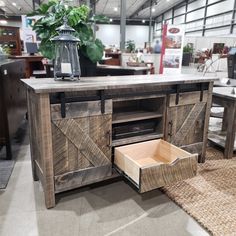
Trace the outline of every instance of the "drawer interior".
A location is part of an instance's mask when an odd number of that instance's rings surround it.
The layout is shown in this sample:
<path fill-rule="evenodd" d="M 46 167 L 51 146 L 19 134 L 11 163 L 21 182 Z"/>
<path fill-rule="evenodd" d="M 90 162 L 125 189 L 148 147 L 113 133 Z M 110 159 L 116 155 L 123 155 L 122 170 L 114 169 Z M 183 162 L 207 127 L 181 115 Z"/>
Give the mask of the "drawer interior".
<path fill-rule="evenodd" d="M 144 169 L 164 165 L 173 166 L 177 164 L 181 159 L 190 158 L 191 154 L 163 140 L 159 139 L 135 144 L 128 145 L 116 148 L 115 149 L 115 157 L 114 161 L 117 166 L 121 170 L 127 175 L 138 185 L 140 184 L 140 169 Z"/>

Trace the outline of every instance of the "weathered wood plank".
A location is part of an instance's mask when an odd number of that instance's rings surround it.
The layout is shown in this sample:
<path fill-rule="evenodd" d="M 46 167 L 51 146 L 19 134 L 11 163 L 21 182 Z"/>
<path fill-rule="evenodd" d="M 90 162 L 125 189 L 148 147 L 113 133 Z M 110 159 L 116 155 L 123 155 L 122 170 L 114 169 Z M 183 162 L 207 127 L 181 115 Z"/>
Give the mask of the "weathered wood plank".
<path fill-rule="evenodd" d="M 79 150 L 94 166 L 99 166 L 103 165 L 108 164 L 111 162 L 95 143 L 88 134 L 84 133 L 84 132 L 77 122 L 73 119 L 62 119 L 64 120 L 53 121 L 54 123 L 67 137 Z"/>
<path fill-rule="evenodd" d="M 53 163 L 52 142 L 51 119 L 50 112 L 50 108 L 49 95 L 47 94 L 40 94 L 38 95 L 37 96 L 37 101 L 38 109 L 36 115 L 37 113 L 37 126 L 35 126 L 39 129 L 37 131 L 39 139 L 39 143 L 37 145 L 39 146 L 40 150 L 40 157 L 42 161 L 42 166 L 44 181 L 45 202 L 47 208 L 50 208 L 55 206 L 55 201 L 54 180 Z"/>
<path fill-rule="evenodd" d="M 198 142 L 200 143 L 195 143 L 188 145 L 181 146 L 181 150 L 182 149 L 188 152 L 193 154 L 198 153 L 198 155 L 201 155 L 202 154 L 203 142 Z"/>
<path fill-rule="evenodd" d="M 203 134 L 203 145 L 202 152 L 199 158 L 199 162 L 205 162 L 205 158 L 207 145 L 208 141 L 208 134 L 209 122 L 211 109 L 212 101 L 212 100 L 213 82 L 210 82 L 208 88 L 208 95 L 206 107 L 205 117 L 204 121 Z"/>
<path fill-rule="evenodd" d="M 35 160 L 39 159 L 37 150 L 38 148 L 36 144 L 37 143 L 36 138 L 37 137 L 35 132 L 36 130 L 35 123 L 35 119 L 33 118 L 35 113 L 35 105 L 37 105 L 33 103 L 34 98 L 33 100 L 34 95 L 31 90 L 28 89 L 27 92 L 27 104 L 29 125 L 30 149 L 31 154 L 31 158 L 32 174 L 34 181 L 38 181 L 39 179 L 39 177 L 37 175 L 35 163 Z"/>
<path fill-rule="evenodd" d="M 172 184 L 185 179 L 190 178 L 195 176 L 197 172 L 197 155 L 193 155 L 187 158 L 181 159 L 175 164 L 173 165 L 166 165 L 166 164 L 148 167 L 142 168 L 140 170 L 140 191 L 141 193 L 149 191 L 163 186 Z"/>
<path fill-rule="evenodd" d="M 200 115 L 206 104 L 207 103 L 201 102 L 197 102 L 192 109 L 183 123 L 183 124 L 181 127 L 174 136 L 172 140 L 172 143 L 178 146 L 182 146 L 185 138 L 188 134 L 190 127 L 192 127 L 197 120 L 199 115 Z"/>
<path fill-rule="evenodd" d="M 223 117 L 222 124 L 222 129 L 220 130 L 225 131 L 226 131 L 228 126 L 228 119 L 227 118 L 230 112 L 231 111 L 227 108 L 229 107 L 224 107 Z"/>
<path fill-rule="evenodd" d="M 95 182 L 98 180 L 101 180 L 109 176 L 111 176 L 112 172 L 112 164 L 107 164 L 109 165 L 105 165 L 93 168 L 89 168 L 72 172 L 57 176 L 55 176 L 55 186 L 56 192 L 59 192 L 71 189 L 85 185 L 90 183 Z"/>
<path fill-rule="evenodd" d="M 228 125 L 228 127 L 226 135 L 226 140 L 225 144 L 224 157 L 227 158 L 232 158 L 233 154 L 234 144 L 235 139 L 236 125 L 236 101 L 233 101 L 230 105 L 229 107 L 230 111 L 227 118 L 228 120 L 228 124 L 231 124 L 230 126 Z"/>
<path fill-rule="evenodd" d="M 176 134 L 183 124 L 183 123 L 186 119 L 188 115 L 192 109 L 194 105 L 195 104 L 190 104 L 192 105 L 187 105 L 171 107 L 172 108 L 168 107 L 167 110 L 167 116 L 165 132 L 165 136 L 167 141 L 172 142 L 172 140 L 175 134 Z"/>
<path fill-rule="evenodd" d="M 104 116 L 99 116 L 89 117 L 89 135 L 92 139 L 94 142 L 100 149 L 111 162 L 111 143 L 112 121 L 112 116 L 110 115 L 102 115 Z"/>
<path fill-rule="evenodd" d="M 68 158 L 68 141 L 64 134 L 55 126 L 56 125 L 52 123 L 52 134 L 53 154 L 53 158 L 54 174 L 57 175 L 62 174 L 68 171 L 69 168 L 68 167 L 69 163 Z"/>
<path fill-rule="evenodd" d="M 205 83 L 217 80 L 217 78 L 213 77 L 201 77 L 197 75 L 185 75 L 181 74 L 176 76 L 177 75 L 158 75 L 145 75 L 129 76 L 125 76 L 103 77 L 99 77 L 81 78 L 81 80 L 77 82 L 65 81 L 62 83 L 54 80 L 50 78 L 40 79 L 23 80 L 26 86 L 34 90 L 35 93 L 47 93 L 62 92 L 83 91 L 100 90 L 115 89 L 119 89 L 141 87 L 148 87 L 170 85 L 182 84 L 201 83 Z"/>
<path fill-rule="evenodd" d="M 101 110 L 101 101 L 85 101 L 87 102 L 82 102 L 66 103 L 66 118 L 77 118 L 95 116 L 102 115 Z M 51 112 L 52 120 L 58 120 L 62 119 L 61 114 L 61 105 L 59 104 L 52 104 L 51 107 Z M 105 113 L 103 114 L 111 114 L 112 112 L 112 101 L 110 98 L 109 100 L 105 100 Z"/>
<path fill-rule="evenodd" d="M 179 96 L 179 101 L 177 105 L 176 102 L 176 94 L 172 94 L 170 95 L 169 104 L 170 107 L 175 106 L 179 106 L 193 104 L 200 102 L 200 96 L 201 92 L 199 91 L 195 92 L 190 92 L 180 93 Z M 207 102 L 208 96 L 208 91 L 204 91 L 203 93 L 203 97 L 202 102 Z"/>
<path fill-rule="evenodd" d="M 185 138 L 183 142 L 184 145 L 187 145 L 202 142 L 203 140 L 204 135 L 204 131 L 205 119 L 206 105 L 205 108 L 202 110 L 197 118 L 196 122 L 190 127 L 189 128 L 188 134 Z"/>

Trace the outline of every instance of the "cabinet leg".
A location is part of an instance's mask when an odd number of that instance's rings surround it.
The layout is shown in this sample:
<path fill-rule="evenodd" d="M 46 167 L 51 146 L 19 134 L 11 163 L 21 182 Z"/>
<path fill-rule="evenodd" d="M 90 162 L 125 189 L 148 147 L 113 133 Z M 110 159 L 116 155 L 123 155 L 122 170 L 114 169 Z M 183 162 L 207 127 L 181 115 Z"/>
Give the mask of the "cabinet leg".
<path fill-rule="evenodd" d="M 11 143 L 9 139 L 6 143 L 6 159 L 8 160 L 12 160 L 12 154 Z"/>
<path fill-rule="evenodd" d="M 55 199 L 54 188 L 52 191 L 48 190 L 50 191 L 46 191 L 44 192 L 45 196 L 45 204 L 47 209 L 55 207 Z"/>
<path fill-rule="evenodd" d="M 198 157 L 198 163 L 204 163 L 205 161 L 205 156 L 202 155 L 204 154 L 200 154 Z"/>
<path fill-rule="evenodd" d="M 31 161 L 32 169 L 32 173 L 33 179 L 34 181 L 38 181 L 39 179 L 38 175 L 37 174 L 35 163 L 35 161 L 33 160 Z"/>
<path fill-rule="evenodd" d="M 220 130 L 225 131 L 227 130 L 228 122 L 228 110 L 226 106 L 224 109 L 222 124 L 222 129 Z"/>
<path fill-rule="evenodd" d="M 228 112 L 227 119 L 227 131 L 225 144 L 224 157 L 227 158 L 232 158 L 233 155 L 234 145 L 235 138 L 236 124 L 235 120 L 236 116 L 236 103 L 235 101 L 233 105 L 232 103 L 232 107 L 230 106 L 229 108 L 230 112 Z"/>

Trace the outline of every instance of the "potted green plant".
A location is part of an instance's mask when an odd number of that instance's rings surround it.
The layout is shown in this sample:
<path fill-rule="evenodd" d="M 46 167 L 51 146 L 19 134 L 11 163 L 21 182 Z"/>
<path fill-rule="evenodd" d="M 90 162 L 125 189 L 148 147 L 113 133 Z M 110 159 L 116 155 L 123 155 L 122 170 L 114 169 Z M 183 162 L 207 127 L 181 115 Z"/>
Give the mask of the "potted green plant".
<path fill-rule="evenodd" d="M 193 47 L 192 47 L 188 44 L 183 47 L 183 52 L 182 65 L 185 66 L 189 66 L 192 56 L 193 52 Z"/>
<path fill-rule="evenodd" d="M 125 42 L 126 50 L 128 53 L 136 52 L 135 51 L 135 42 L 133 40 L 129 40 Z"/>
<path fill-rule="evenodd" d="M 72 6 L 68 5 L 71 0 L 57 1 L 59 0 L 49 0 L 49 2 L 41 4 L 37 10 L 27 16 L 34 16 L 38 15 L 40 17 L 36 22 L 33 27 L 41 41 L 39 49 L 43 56 L 49 59 L 54 59 L 55 53 L 55 46 L 51 39 L 59 33 L 55 30 L 63 24 L 63 18 L 66 17 L 70 26 L 75 29 L 75 36 L 80 39 L 79 45 L 79 51 L 81 67 L 82 76 L 87 76 L 94 75 L 94 72 L 96 72 L 96 62 L 102 59 L 103 54 L 104 46 L 100 40 L 95 38 L 95 35 L 93 29 L 93 25 L 95 21 L 107 21 L 106 17 L 102 16 L 91 16 L 89 7 L 85 5 L 76 6 Z"/>

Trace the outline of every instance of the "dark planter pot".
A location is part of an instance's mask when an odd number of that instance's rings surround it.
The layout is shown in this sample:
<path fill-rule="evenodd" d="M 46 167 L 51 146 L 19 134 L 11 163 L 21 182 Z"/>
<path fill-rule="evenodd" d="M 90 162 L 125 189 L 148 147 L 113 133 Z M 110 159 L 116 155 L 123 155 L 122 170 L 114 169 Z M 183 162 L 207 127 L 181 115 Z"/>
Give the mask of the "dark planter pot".
<path fill-rule="evenodd" d="M 97 63 L 93 63 L 89 58 L 85 56 L 79 51 L 80 63 L 81 73 L 81 77 L 85 77 L 96 76 L 96 73 Z"/>
<path fill-rule="evenodd" d="M 182 64 L 184 66 L 189 66 L 189 65 L 191 61 L 192 55 L 192 53 L 183 53 Z"/>

